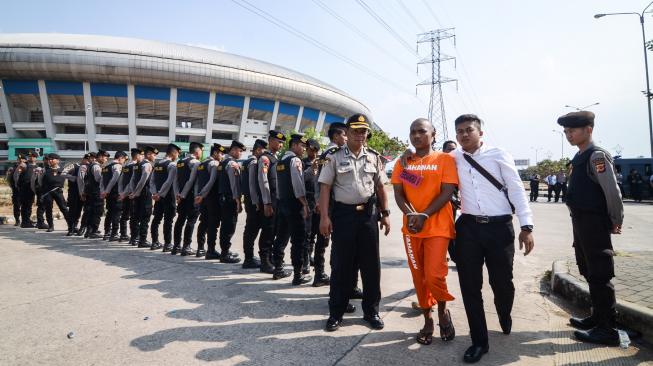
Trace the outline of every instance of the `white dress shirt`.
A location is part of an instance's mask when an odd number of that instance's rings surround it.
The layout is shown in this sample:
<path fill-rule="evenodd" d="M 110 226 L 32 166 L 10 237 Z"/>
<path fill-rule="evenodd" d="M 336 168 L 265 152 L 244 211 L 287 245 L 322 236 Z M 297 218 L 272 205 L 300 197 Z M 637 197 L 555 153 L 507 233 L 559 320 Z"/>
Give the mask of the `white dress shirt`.
<path fill-rule="evenodd" d="M 461 202 L 461 213 L 479 216 L 497 216 L 513 214 L 510 205 L 504 193 L 498 189 L 470 164 L 464 159 L 464 154 L 469 155 L 507 188 L 509 197 L 514 207 L 521 226 L 533 224 L 532 212 L 527 201 L 524 186 L 515 166 L 512 156 L 504 150 L 482 144 L 480 148 L 472 154 L 466 153 L 460 148 L 453 151 L 456 163 L 459 179 L 459 187 Z"/>

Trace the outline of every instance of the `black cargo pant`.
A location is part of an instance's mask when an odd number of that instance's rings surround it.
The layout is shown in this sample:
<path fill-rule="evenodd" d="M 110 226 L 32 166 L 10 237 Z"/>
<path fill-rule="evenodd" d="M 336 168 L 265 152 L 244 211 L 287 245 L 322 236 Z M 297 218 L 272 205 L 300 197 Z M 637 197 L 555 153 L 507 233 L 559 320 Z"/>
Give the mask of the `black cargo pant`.
<path fill-rule="evenodd" d="M 82 202 L 80 199 L 79 192 L 76 190 L 70 190 L 69 188 L 67 198 L 69 217 L 69 223 L 70 229 L 76 228 L 79 222 L 82 210 Z"/>
<path fill-rule="evenodd" d="M 151 224 L 151 237 L 153 243 L 159 241 L 159 227 L 162 220 L 163 220 L 163 231 L 164 243 L 167 247 L 172 245 L 172 230 L 176 207 L 176 201 L 173 193 L 169 191 L 166 196 L 161 198 L 154 203 L 153 216 Z"/>
<path fill-rule="evenodd" d="M 53 202 L 56 202 L 57 205 L 68 225 L 68 229 L 72 228 L 70 225 L 69 214 L 68 209 L 63 195 L 62 188 L 59 188 L 46 194 L 42 196 L 46 219 L 48 227 L 53 227 Z"/>
<path fill-rule="evenodd" d="M 220 195 L 220 228 L 219 241 L 222 254 L 227 254 L 232 246 L 231 240 L 235 232 L 238 217 L 237 204 L 232 196 L 226 195 Z"/>
<path fill-rule="evenodd" d="M 140 244 L 146 243 L 149 224 L 152 213 L 152 196 L 149 189 L 143 188 L 140 195 L 134 198 L 132 202 L 134 207 L 132 219 L 135 223 L 134 227 L 138 236 L 138 240 Z"/>
<path fill-rule="evenodd" d="M 614 276 L 614 254 L 611 239 L 611 224 L 608 215 L 588 212 L 580 212 L 572 210 L 571 216 L 572 220 L 575 255 L 580 274 L 584 276 L 589 285 L 590 296 L 593 309 L 592 315 L 596 320 L 599 326 L 610 328 L 615 328 L 616 303 L 615 292 L 611 280 Z"/>
<path fill-rule="evenodd" d="M 473 345 L 484 346 L 488 344 L 488 334 L 481 290 L 483 282 L 483 264 L 487 266 L 489 282 L 494 294 L 494 302 L 497 314 L 501 318 L 510 315 L 513 305 L 515 289 L 513 282 L 513 262 L 515 250 L 514 245 L 515 236 L 511 216 L 507 215 L 495 222 L 487 223 L 479 223 L 474 216 L 464 214 L 456 221 L 456 263 L 462 295 Z"/>
<path fill-rule="evenodd" d="M 21 212 L 21 204 L 20 195 L 18 190 L 12 187 L 11 191 L 12 193 L 12 201 L 13 213 L 16 224 L 20 222 Z"/>
<path fill-rule="evenodd" d="M 332 227 L 331 272 L 329 308 L 331 317 L 342 318 L 349 301 L 352 290 L 355 286 L 358 268 L 360 270 L 363 286 L 363 294 L 362 307 L 365 315 L 374 315 L 378 313 L 381 296 L 380 283 L 380 274 L 379 233 L 377 212 L 373 205 L 363 210 L 357 210 L 356 206 L 342 204 L 336 202 L 331 213 Z"/>
<path fill-rule="evenodd" d="M 134 234 L 131 232 L 130 221 L 131 216 L 132 212 L 132 202 L 129 198 L 125 197 L 121 202 L 122 206 L 120 218 L 119 222 L 120 234 L 121 238 L 126 238 Z M 128 236 L 128 227 L 130 227 L 130 233 Z"/>
<path fill-rule="evenodd" d="M 99 192 L 91 192 L 86 195 L 86 199 L 84 209 L 84 214 L 87 218 L 86 226 L 90 229 L 87 229 L 88 235 L 98 231 L 100 225 L 103 208 L 103 203 L 101 198 Z"/>
<path fill-rule="evenodd" d="M 273 266 L 273 257 L 272 255 L 275 238 L 277 223 L 277 202 L 274 200 L 271 204 L 273 209 L 273 214 L 268 217 L 264 215 L 264 210 L 261 214 L 261 231 L 259 239 L 259 247 L 262 265 L 268 263 Z"/>
<path fill-rule="evenodd" d="M 177 218 L 174 227 L 174 244 L 177 248 L 182 242 L 182 231 L 183 233 L 183 246 L 188 248 L 191 244 L 194 227 L 199 215 L 199 207 L 194 204 L 195 195 L 189 193 L 186 197 L 180 200 L 177 209 Z"/>
<path fill-rule="evenodd" d="M 305 221 L 300 214 L 301 206 L 293 205 L 286 205 L 279 201 L 278 210 L 276 236 L 273 246 L 273 264 L 277 270 L 283 267 L 285 251 L 288 241 L 291 243 L 291 262 L 296 275 L 300 273 L 304 262 L 304 256 L 306 249 L 306 228 Z"/>
<path fill-rule="evenodd" d="M 119 196 L 117 192 L 111 192 L 106 196 L 105 200 L 105 204 L 106 214 L 104 224 L 104 235 L 109 235 L 113 237 L 117 236 L 119 228 L 122 211 L 123 201 L 118 200 Z"/>
<path fill-rule="evenodd" d="M 41 225 L 45 224 L 45 207 L 43 203 L 43 198 L 42 194 L 45 193 L 39 188 L 37 188 L 36 193 L 36 204 L 37 208 L 36 213 L 36 217 L 37 225 Z"/>
<path fill-rule="evenodd" d="M 21 207 L 21 211 L 22 223 L 26 225 L 31 223 L 32 206 L 34 202 L 35 197 L 35 193 L 31 189 L 23 187 L 20 191 Z"/>
<path fill-rule="evenodd" d="M 320 215 L 316 213 L 312 213 L 306 221 L 306 229 L 307 241 L 304 259 L 304 266 L 310 259 L 310 257 L 313 253 L 314 263 L 315 275 L 325 273 L 325 253 L 329 243 L 329 239 L 320 234 L 319 229 Z M 356 271 L 356 277 L 358 275 Z"/>
<path fill-rule="evenodd" d="M 197 235 L 198 249 L 204 249 L 204 244 L 208 242 L 207 249 L 210 252 L 215 251 L 217 239 L 217 231 L 220 224 L 220 214 L 219 197 L 216 195 L 208 195 L 202 202 L 200 206 L 200 215 Z"/>
<path fill-rule="evenodd" d="M 256 206 L 251 203 L 250 197 L 245 197 L 244 199 L 245 203 L 246 219 L 243 235 L 243 248 L 245 257 L 245 261 L 254 257 L 254 244 L 261 228 L 263 212 L 257 210 Z"/>

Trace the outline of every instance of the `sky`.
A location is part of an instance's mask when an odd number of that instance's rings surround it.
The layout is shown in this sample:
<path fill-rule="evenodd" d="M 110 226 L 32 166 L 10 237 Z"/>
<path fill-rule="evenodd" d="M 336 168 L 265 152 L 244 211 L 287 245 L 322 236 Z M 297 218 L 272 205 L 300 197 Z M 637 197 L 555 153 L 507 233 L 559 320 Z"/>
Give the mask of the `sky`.
<path fill-rule="evenodd" d="M 415 118 L 427 116 L 430 87 L 415 87 L 418 82 L 430 78 L 430 69 L 423 67 L 416 73 L 417 61 L 431 51 L 425 45 L 415 52 L 417 34 L 427 30 L 455 27 L 455 45 L 452 39 L 441 41 L 442 52 L 457 59 L 442 63 L 442 75 L 459 81 L 442 85 L 449 138 L 453 138 L 453 120 L 462 113 L 475 113 L 485 121 L 484 137 L 488 144 L 505 148 L 517 159 L 534 159 L 572 157 L 576 149 L 561 141 L 557 117 L 574 110 L 564 105 L 582 107 L 599 102 L 588 109 L 597 113 L 594 140 L 609 151 L 627 157 L 650 156 L 649 134 L 646 101 L 641 91 L 646 89 L 640 23 L 635 15 L 592 18 L 595 13 L 620 12 L 642 12 L 648 0 L 556 0 L 542 1 L 494 0 L 303 0 L 123 1 L 22 1 L 4 2 L 0 33 L 47 32 L 124 36 L 207 47 L 271 62 L 315 77 L 344 91 L 369 107 L 376 123 L 391 135 L 407 141 L 409 125 Z M 331 50 L 325 51 L 240 6 L 253 5 Z M 653 38 L 651 13 L 644 17 L 649 40 Z M 336 16 L 356 29 L 345 26 Z M 335 16 L 319 5 L 325 5 Z M 366 11 L 366 6 L 377 18 Z"/>

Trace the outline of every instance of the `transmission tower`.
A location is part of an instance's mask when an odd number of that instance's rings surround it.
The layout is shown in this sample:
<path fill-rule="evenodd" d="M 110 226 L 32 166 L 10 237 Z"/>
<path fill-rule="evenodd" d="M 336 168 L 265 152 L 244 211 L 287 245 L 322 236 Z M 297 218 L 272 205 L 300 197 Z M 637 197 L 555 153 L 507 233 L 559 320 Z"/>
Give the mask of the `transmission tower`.
<path fill-rule="evenodd" d="M 431 68 L 431 73 L 430 78 L 418 83 L 417 86 L 422 86 L 429 85 L 431 88 L 428 117 L 435 127 L 437 131 L 437 138 L 436 142 L 442 142 L 448 138 L 445 109 L 442 92 L 442 84 L 454 82 L 458 80 L 442 76 L 441 71 L 441 63 L 448 61 L 453 60 L 455 65 L 455 58 L 441 52 L 441 41 L 452 38 L 455 47 L 455 28 L 447 28 L 434 30 L 417 35 L 417 51 L 419 54 L 419 45 L 425 43 L 430 43 L 430 54 L 419 61 L 417 71 L 419 76 L 419 65 L 426 64 L 430 64 Z"/>

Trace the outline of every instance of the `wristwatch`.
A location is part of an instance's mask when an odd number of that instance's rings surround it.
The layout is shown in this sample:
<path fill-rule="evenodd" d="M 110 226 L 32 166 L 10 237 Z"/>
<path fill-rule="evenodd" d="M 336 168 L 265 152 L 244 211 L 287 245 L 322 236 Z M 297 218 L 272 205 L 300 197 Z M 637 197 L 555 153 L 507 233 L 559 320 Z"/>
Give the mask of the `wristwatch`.
<path fill-rule="evenodd" d="M 533 232 L 533 225 L 525 225 L 520 227 L 522 231 Z"/>
<path fill-rule="evenodd" d="M 381 210 L 380 212 L 383 218 L 384 217 L 388 217 L 390 214 L 390 210 L 386 209 L 387 210 Z"/>

